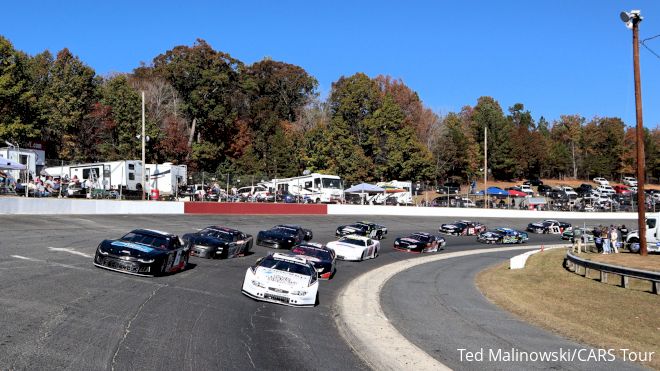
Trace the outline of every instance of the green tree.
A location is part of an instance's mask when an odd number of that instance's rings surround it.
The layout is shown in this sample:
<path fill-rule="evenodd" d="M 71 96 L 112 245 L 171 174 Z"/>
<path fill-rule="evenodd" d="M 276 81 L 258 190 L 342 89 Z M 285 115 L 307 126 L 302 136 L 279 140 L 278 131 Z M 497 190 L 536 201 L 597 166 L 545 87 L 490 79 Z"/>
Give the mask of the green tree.
<path fill-rule="evenodd" d="M 0 139 L 9 140 L 19 145 L 29 139 L 38 137 L 39 133 L 34 124 L 34 115 L 31 107 L 36 99 L 30 88 L 27 66 L 28 59 L 26 55 L 14 49 L 13 45 L 5 37 L 0 36 Z"/>
<path fill-rule="evenodd" d="M 50 72 L 50 78 L 44 92 L 42 117 L 48 123 L 44 130 L 47 136 L 53 140 L 53 147 L 57 150 L 56 158 L 68 160 L 84 160 L 78 139 L 82 122 L 91 109 L 93 103 L 97 102 L 97 88 L 99 81 L 93 69 L 87 66 L 65 48 L 58 53 Z"/>

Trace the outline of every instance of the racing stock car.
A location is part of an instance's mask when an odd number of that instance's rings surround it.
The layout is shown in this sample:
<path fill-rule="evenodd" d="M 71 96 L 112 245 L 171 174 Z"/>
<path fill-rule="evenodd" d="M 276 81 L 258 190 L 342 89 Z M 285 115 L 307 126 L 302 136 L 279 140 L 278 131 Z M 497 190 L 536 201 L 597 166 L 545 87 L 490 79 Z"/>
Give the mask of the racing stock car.
<path fill-rule="evenodd" d="M 183 235 L 182 239 L 188 243 L 191 250 L 190 255 L 211 259 L 216 258 L 222 258 L 224 259 L 248 254 L 253 244 L 253 236 L 234 229 L 218 226 L 209 226 L 198 232 Z"/>
<path fill-rule="evenodd" d="M 533 223 L 529 223 L 526 230 L 530 232 L 536 233 L 551 234 L 561 234 L 567 228 L 571 227 L 571 223 L 562 222 L 555 220 L 545 220 L 539 222 Z"/>
<path fill-rule="evenodd" d="M 452 223 L 446 224 L 442 224 L 439 229 L 439 232 L 452 235 L 476 235 L 486 230 L 486 226 L 478 222 L 475 222 L 464 220 Z"/>
<path fill-rule="evenodd" d="M 355 235 L 342 236 L 338 241 L 332 241 L 327 244 L 327 248 L 334 251 L 336 258 L 340 260 L 355 261 L 360 261 L 371 258 L 374 258 L 378 256 L 380 248 L 380 242 L 367 237 Z"/>
<path fill-rule="evenodd" d="M 279 249 L 290 249 L 294 246 L 303 242 L 311 240 L 313 236 L 312 231 L 296 225 L 277 225 L 269 230 L 259 232 L 257 236 L 257 245 Z"/>
<path fill-rule="evenodd" d="M 313 265 L 304 258 L 288 254 L 274 253 L 260 259 L 252 266 L 247 269 L 242 289 L 242 293 L 256 300 L 264 301 L 293 306 L 314 306 L 318 300 L 318 280 L 317 273 Z"/>
<path fill-rule="evenodd" d="M 515 230 L 510 228 L 501 227 L 493 230 L 486 231 L 481 233 L 477 236 L 477 241 L 482 243 L 503 244 L 520 244 L 526 242 L 528 239 L 528 234 L 525 232 Z"/>
<path fill-rule="evenodd" d="M 394 242 L 394 249 L 408 252 L 417 253 L 436 252 L 445 246 L 446 242 L 444 238 L 440 236 L 436 236 L 425 232 L 417 232 L 405 237 L 399 237 Z"/>
<path fill-rule="evenodd" d="M 309 242 L 294 246 L 291 252 L 305 259 L 313 265 L 317 272 L 320 279 L 328 279 L 332 278 L 336 270 L 335 265 L 335 255 L 333 251 L 328 249 L 321 244 Z"/>
<path fill-rule="evenodd" d="M 335 235 L 338 237 L 349 235 L 356 235 L 378 239 L 384 239 L 388 231 L 385 226 L 370 222 L 366 221 L 363 221 L 348 225 L 344 225 L 337 227 Z"/>
<path fill-rule="evenodd" d="M 175 272 L 185 269 L 189 258 L 189 247 L 178 236 L 165 232 L 143 229 L 136 229 L 116 240 L 104 240 L 98 245 L 94 259 L 94 264 L 98 267 L 129 274 L 144 276 L 152 276 Z"/>

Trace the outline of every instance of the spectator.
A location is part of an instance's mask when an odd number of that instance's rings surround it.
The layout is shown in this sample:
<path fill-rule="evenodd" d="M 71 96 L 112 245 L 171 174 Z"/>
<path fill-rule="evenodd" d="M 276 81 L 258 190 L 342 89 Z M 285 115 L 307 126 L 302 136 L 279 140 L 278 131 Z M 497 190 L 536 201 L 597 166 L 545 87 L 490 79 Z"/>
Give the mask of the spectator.
<path fill-rule="evenodd" d="M 610 234 L 611 242 L 614 253 L 618 253 L 618 246 L 619 242 L 618 238 L 619 238 L 617 231 L 618 230 L 612 224 L 610 227 Z"/>
<path fill-rule="evenodd" d="M 573 248 L 572 246 L 573 251 L 574 251 L 579 254 L 581 252 L 582 246 L 582 230 L 579 228 L 574 228 L 573 231 L 573 239 L 572 237 L 573 244 Z"/>
<path fill-rule="evenodd" d="M 620 234 L 622 242 L 623 241 L 625 241 L 629 231 L 628 230 L 624 223 L 619 229 Z"/>
<path fill-rule="evenodd" d="M 594 238 L 594 242 L 596 247 L 596 252 L 598 253 L 602 252 L 602 248 L 603 244 L 601 236 L 601 227 L 595 227 L 593 231 Z"/>
<path fill-rule="evenodd" d="M 605 227 L 602 229 L 601 234 L 603 241 L 603 254 L 610 254 L 611 252 L 611 239 L 610 232 L 609 228 Z"/>

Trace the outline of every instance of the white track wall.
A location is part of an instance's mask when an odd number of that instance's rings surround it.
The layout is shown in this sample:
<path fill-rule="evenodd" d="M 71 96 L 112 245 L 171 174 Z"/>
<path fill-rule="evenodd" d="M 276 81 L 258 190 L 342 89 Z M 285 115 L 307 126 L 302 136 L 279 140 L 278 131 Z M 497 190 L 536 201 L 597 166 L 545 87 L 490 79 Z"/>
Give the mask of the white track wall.
<path fill-rule="evenodd" d="M 341 205 L 329 204 L 328 209 L 328 215 L 375 215 L 426 216 L 449 217 L 480 218 L 509 218 L 540 219 L 578 219 L 637 220 L 637 213 L 617 213 L 603 212 L 591 213 L 523 210 L 465 208 L 425 207 L 381 206 L 367 205 L 363 206 L 359 205 Z"/>
<path fill-rule="evenodd" d="M 0 198 L 0 213 L 7 214 L 59 215 L 66 214 L 184 214 L 184 202 L 159 202 L 137 201 L 96 200 L 76 199 L 25 198 L 19 197 L 13 197 L 11 198 Z"/>

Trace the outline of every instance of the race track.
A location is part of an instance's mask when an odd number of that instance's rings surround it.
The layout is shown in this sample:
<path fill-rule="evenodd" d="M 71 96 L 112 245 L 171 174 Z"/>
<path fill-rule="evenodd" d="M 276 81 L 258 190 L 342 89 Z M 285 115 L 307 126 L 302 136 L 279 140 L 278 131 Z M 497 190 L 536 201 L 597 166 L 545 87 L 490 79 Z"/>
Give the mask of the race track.
<path fill-rule="evenodd" d="M 19 216 L 0 216 L 4 232 L 0 242 L 0 298 L 4 314 L 0 319 L 3 330 L 0 341 L 0 369 L 71 369 L 76 370 L 123 369 L 156 369 L 160 370 L 211 369 L 365 369 L 364 365 L 341 338 L 333 320 L 333 304 L 341 286 L 365 271 L 412 255 L 394 251 L 391 246 L 394 237 L 416 231 L 436 232 L 440 223 L 455 219 L 420 217 L 369 217 L 373 221 L 386 225 L 389 230 L 388 238 L 381 241 L 383 248 L 378 259 L 357 263 L 339 262 L 335 278 L 320 284 L 320 305 L 315 308 L 292 308 L 274 304 L 257 302 L 242 295 L 240 289 L 245 271 L 256 259 L 272 251 L 256 245 L 252 256 L 227 260 L 205 260 L 192 257 L 188 271 L 166 277 L 142 278 L 100 269 L 92 266 L 92 257 L 100 240 L 119 237 L 133 228 L 152 228 L 180 234 L 215 224 L 233 227 L 254 235 L 259 231 L 280 223 L 296 223 L 313 230 L 315 242 L 333 241 L 336 226 L 364 218 L 346 216 Z M 448 237 L 447 251 L 483 248 L 473 237 Z M 529 244 L 558 243 L 558 236 L 531 234 Z M 490 226 L 505 225 L 522 228 L 530 221 L 516 220 L 482 221 Z M 480 267 L 471 266 L 464 276 L 469 276 Z M 404 316 L 395 325 L 408 326 Z M 485 264 L 503 260 L 503 256 L 490 259 Z M 423 336 L 439 336 L 430 332 Z"/>

